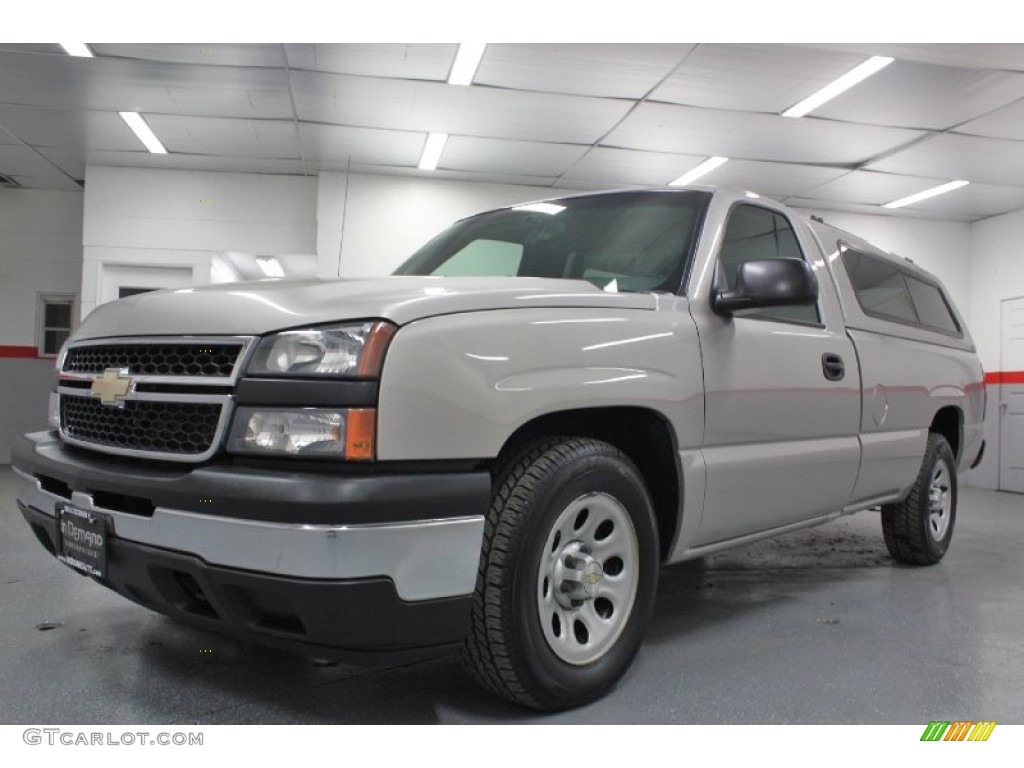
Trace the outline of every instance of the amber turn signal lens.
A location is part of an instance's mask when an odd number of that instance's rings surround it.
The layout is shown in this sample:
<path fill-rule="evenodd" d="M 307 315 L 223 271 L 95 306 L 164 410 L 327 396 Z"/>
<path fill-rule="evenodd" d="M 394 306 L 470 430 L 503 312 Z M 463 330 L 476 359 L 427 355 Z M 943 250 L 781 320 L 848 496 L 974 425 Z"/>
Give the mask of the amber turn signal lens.
<path fill-rule="evenodd" d="M 351 461 L 373 461 L 375 457 L 375 409 L 348 409 L 348 413 L 345 448 L 345 459 Z"/>
<path fill-rule="evenodd" d="M 357 374 L 359 378 L 375 378 L 379 377 L 386 351 L 397 329 L 394 325 L 386 322 L 376 322 L 368 334 L 359 362 Z"/>

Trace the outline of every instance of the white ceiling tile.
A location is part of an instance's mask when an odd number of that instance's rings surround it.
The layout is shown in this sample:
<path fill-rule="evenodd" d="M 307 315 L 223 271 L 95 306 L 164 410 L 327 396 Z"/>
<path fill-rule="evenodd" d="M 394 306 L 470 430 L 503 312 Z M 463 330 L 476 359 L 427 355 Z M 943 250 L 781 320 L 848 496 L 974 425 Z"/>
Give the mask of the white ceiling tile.
<path fill-rule="evenodd" d="M 556 176 L 563 173 L 582 157 L 588 147 L 577 145 L 487 139 L 459 136 L 450 136 L 440 160 L 439 169 L 493 173 L 501 175 L 538 176 Z"/>
<path fill-rule="evenodd" d="M 284 67 L 285 57 L 282 45 L 277 43 L 267 44 L 243 43 L 220 44 L 216 43 L 148 43 L 144 44 L 126 43 L 89 43 L 90 47 L 97 56 L 134 59 L 158 62 L 220 66 L 255 67 Z"/>
<path fill-rule="evenodd" d="M 662 186 L 681 175 L 685 170 L 701 162 L 705 158 L 698 156 L 604 147 L 594 147 L 562 176 L 562 182 L 569 185 L 586 184 L 596 184 L 602 187 L 631 186 Z"/>
<path fill-rule="evenodd" d="M 301 123 L 300 130 L 304 158 L 316 162 L 320 167 L 345 168 L 348 162 L 385 165 L 416 166 L 427 134 L 417 132 L 360 128 L 310 123 Z"/>
<path fill-rule="evenodd" d="M 300 120 L 355 126 L 566 143 L 593 143 L 625 115 L 630 104 L 617 100 L 521 92 L 483 87 L 369 78 L 306 72 L 292 72 L 296 104 Z"/>
<path fill-rule="evenodd" d="M 162 155 L 145 152 L 119 152 L 99 151 L 87 153 L 86 161 L 89 165 L 209 171 L 295 175 L 305 175 L 306 170 L 300 160 L 281 158 L 255 158 L 209 155 L 171 154 Z"/>
<path fill-rule="evenodd" d="M 623 186 L 663 186 L 704 160 L 706 156 L 695 156 L 598 147 L 592 150 L 560 180 L 566 185 L 589 188 L 609 188 Z M 846 173 L 844 169 L 738 160 L 723 164 L 699 182 L 754 192 L 770 197 L 782 197 L 810 189 Z"/>
<path fill-rule="evenodd" d="M 398 44 L 392 43 L 370 44 L 348 44 L 289 44 L 285 46 L 289 65 L 295 69 L 341 74 L 362 75 L 385 78 L 400 78 L 416 80 L 446 80 L 458 48 L 457 44 Z"/>
<path fill-rule="evenodd" d="M 943 134 L 921 142 L 870 165 L 870 169 L 893 173 L 941 178 L 945 180 L 964 179 L 969 181 L 1007 186 L 1024 186 L 1024 142 L 1018 142 L 949 134 Z"/>
<path fill-rule="evenodd" d="M 700 181 L 730 188 L 754 192 L 767 197 L 777 198 L 797 194 L 839 177 L 848 172 L 843 169 L 829 167 L 743 160 L 733 160 L 715 169 Z"/>
<path fill-rule="evenodd" d="M 55 44 L 0 44 L 0 156 L 24 186 L 74 189 L 87 164 L 302 175 L 328 169 L 574 189 L 661 185 L 713 154 L 733 158 L 701 181 L 839 209 L 939 219 L 973 220 L 1021 205 L 1018 193 L 1024 185 L 1024 44 L 665 44 L 490 44 L 472 87 L 445 84 L 457 44 L 92 44 L 98 58 L 70 58 Z M 866 57 L 893 54 L 899 61 L 810 117 L 797 121 L 776 114 Z M 883 211 L 878 205 L 925 185 L 960 177 L 971 180 L 970 187 L 925 203 L 920 210 Z M 147 154 L 115 114 L 120 110 L 142 111 L 172 152 L 164 157 Z M 441 170 L 426 175 L 415 168 L 427 131 L 451 133 Z M 956 132 L 938 136 L 898 125 L 946 129 L 957 120 Z M 297 137 L 290 88 L 294 89 L 300 122 Z M 633 102 L 655 89 L 645 104 Z"/>
<path fill-rule="evenodd" d="M 76 183 L 64 172 L 50 160 L 33 149 L 20 145 L 2 145 L 0 149 L 0 174 L 11 177 L 27 188 L 67 189 L 78 188 Z"/>
<path fill-rule="evenodd" d="M 58 190 L 71 191 L 81 191 L 82 187 L 75 181 L 61 174 L 53 174 L 55 175 L 32 176 L 12 176 L 11 178 L 20 186 L 27 189 Z"/>
<path fill-rule="evenodd" d="M 1024 208 L 1024 188 L 981 184 L 971 184 L 966 186 L 907 207 L 922 211 L 944 216 L 958 214 L 966 214 L 975 219 L 982 218 Z"/>
<path fill-rule="evenodd" d="M 287 73 L 283 70 L 258 68 L 218 67 L 148 62 L 139 60 L 22 54 L 0 51 L 0 103 L 21 104 L 50 109 L 79 109 L 109 111 L 130 111 L 235 117 L 292 118 L 292 111 L 288 94 Z"/>
<path fill-rule="evenodd" d="M 685 154 L 808 164 L 857 164 L 907 143 L 921 136 L 921 132 L 902 129 L 855 125 L 816 119 L 792 119 L 779 116 L 658 104 L 643 104 L 603 141 L 603 145 Z"/>
<path fill-rule="evenodd" d="M 947 67 L 909 62 L 897 61 L 813 112 L 814 116 L 859 123 L 943 130 L 1000 107 L 1024 96 L 1024 74 Z"/>
<path fill-rule="evenodd" d="M 826 211 L 836 211 L 849 212 L 905 218 L 914 218 L 936 220 L 971 221 L 978 218 L 970 214 L 962 213 L 947 215 L 942 215 L 926 211 L 903 209 L 888 209 L 870 205 L 818 199 L 813 197 L 790 197 L 782 201 L 787 205 L 802 210 L 806 213 Z M 826 223 L 830 223 L 827 213 L 823 217 Z"/>
<path fill-rule="evenodd" d="M 794 46 L 861 53 L 865 57 L 875 55 L 891 56 L 903 60 L 950 66 L 993 69 L 1024 72 L 1024 43 L 877 43 L 837 43 L 833 44 L 802 44 Z"/>
<path fill-rule="evenodd" d="M 254 157 L 259 158 L 299 158 L 299 146 L 294 122 L 281 120 L 255 120 L 154 114 L 146 116 L 150 127 L 169 152 L 175 153 Z"/>
<path fill-rule="evenodd" d="M 488 45 L 473 83 L 515 89 L 590 96 L 641 98 L 664 78 L 695 46 L 687 44 L 494 44 Z"/>
<path fill-rule="evenodd" d="M 118 150 L 133 150 L 139 146 L 139 141 L 116 113 L 81 110 L 55 110 L 24 107 L 0 106 L 0 125 L 22 141 L 35 147 L 87 148 Z M 0 130 L 0 138 L 5 134 Z"/>
<path fill-rule="evenodd" d="M 683 65 L 650 95 L 652 100 L 694 106 L 772 113 L 778 113 L 798 102 L 858 64 L 864 58 L 856 54 L 811 50 L 782 45 L 709 44 L 701 46 L 687 57 Z"/>
<path fill-rule="evenodd" d="M 428 179 L 440 179 L 486 183 L 550 187 L 555 183 L 556 178 L 551 176 L 533 176 L 517 174 L 504 174 L 478 173 L 467 171 L 452 171 L 446 170 L 424 171 L 413 168 L 389 166 L 361 165 L 352 165 L 352 172 L 359 173 L 406 176 Z"/>
<path fill-rule="evenodd" d="M 31 149 L 22 145 L 2 145 L 0 149 L 0 174 L 11 176 L 38 176 L 47 175 L 55 171 L 47 160 Z"/>
<path fill-rule="evenodd" d="M 961 213 L 945 216 L 927 211 L 909 211 L 902 208 L 895 210 L 873 206 L 863 205 L 859 203 L 841 203 L 836 201 L 820 200 L 813 198 L 787 198 L 781 202 L 787 205 L 801 210 L 805 213 L 835 211 L 842 211 L 850 213 L 862 213 L 872 216 L 892 216 L 900 218 L 925 219 L 948 221 L 974 221 L 977 217 L 967 213 Z M 828 219 L 828 214 L 824 213 L 822 217 L 826 224 L 831 223 Z"/>
<path fill-rule="evenodd" d="M 899 175 L 869 171 L 852 171 L 832 181 L 803 192 L 803 196 L 812 196 L 818 199 L 869 205 L 881 205 L 898 199 L 939 185 L 947 181 L 942 179 Z"/>
<path fill-rule="evenodd" d="M 37 151 L 66 174 L 76 179 L 85 179 L 86 153 L 83 149 L 45 148 L 37 148 Z"/>
<path fill-rule="evenodd" d="M 1024 141 L 1024 99 L 1021 100 L 957 127 L 955 132 L 992 138 L 1006 139 Z"/>

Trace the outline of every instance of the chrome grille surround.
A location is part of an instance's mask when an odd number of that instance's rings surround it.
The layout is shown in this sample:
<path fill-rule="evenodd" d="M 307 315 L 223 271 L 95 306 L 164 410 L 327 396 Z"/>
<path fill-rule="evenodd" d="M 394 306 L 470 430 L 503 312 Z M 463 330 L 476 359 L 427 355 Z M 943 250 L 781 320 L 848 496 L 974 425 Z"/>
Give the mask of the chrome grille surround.
<path fill-rule="evenodd" d="M 59 379 L 57 393 L 60 437 L 66 443 L 94 451 L 129 457 L 191 463 L 207 461 L 221 449 L 234 409 L 233 390 L 255 347 L 256 337 L 130 337 L 99 339 L 71 342 L 58 362 Z M 88 388 L 110 368 L 127 369 L 133 384 L 117 406 L 100 405 Z M 207 354 L 218 359 L 205 362 L 165 362 L 162 358 L 170 350 L 172 355 L 187 350 L 190 355 Z M 143 424 L 142 429 L 162 429 L 162 436 L 114 435 L 109 430 L 123 430 L 127 424 Z M 192 366 L 184 376 L 164 373 L 133 373 L 132 370 L 185 370 L 184 366 Z M 177 436 L 169 431 L 176 410 L 181 418 Z M 211 434 L 212 418 L 217 421 Z"/>

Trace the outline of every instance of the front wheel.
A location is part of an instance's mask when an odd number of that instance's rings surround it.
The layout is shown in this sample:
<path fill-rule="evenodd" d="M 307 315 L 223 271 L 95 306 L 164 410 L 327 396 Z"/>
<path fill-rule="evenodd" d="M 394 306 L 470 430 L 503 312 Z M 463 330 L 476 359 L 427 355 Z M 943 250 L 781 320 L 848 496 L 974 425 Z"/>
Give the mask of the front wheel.
<path fill-rule="evenodd" d="M 907 497 L 901 503 L 882 506 L 882 522 L 884 538 L 891 555 L 898 561 L 918 565 L 931 565 L 940 561 L 948 549 L 952 538 L 956 515 L 958 489 L 955 458 L 946 439 L 939 434 L 930 433 L 919 474 Z"/>
<path fill-rule="evenodd" d="M 586 438 L 559 438 L 536 443 L 499 471 L 488 517 L 472 617 L 472 630 L 464 645 L 462 658 L 471 675 L 488 689 L 515 702 L 538 709 L 553 710 L 582 705 L 603 695 L 625 672 L 639 648 L 653 609 L 658 563 L 657 530 L 649 494 L 640 473 L 627 457 L 608 443 Z"/>

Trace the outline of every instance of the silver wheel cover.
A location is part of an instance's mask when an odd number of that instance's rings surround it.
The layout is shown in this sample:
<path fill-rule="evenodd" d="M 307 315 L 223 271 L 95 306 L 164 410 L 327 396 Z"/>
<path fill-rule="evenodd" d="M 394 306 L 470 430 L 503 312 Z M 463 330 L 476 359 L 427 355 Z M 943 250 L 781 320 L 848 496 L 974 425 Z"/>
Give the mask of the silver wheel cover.
<path fill-rule="evenodd" d="M 937 542 L 942 540 L 948 530 L 951 518 L 951 471 L 945 460 L 939 459 L 934 466 L 928 490 L 928 530 L 933 540 Z"/>
<path fill-rule="evenodd" d="M 574 665 L 585 665 L 599 660 L 612 648 L 626 626 L 634 604 L 639 582 L 639 545 L 632 521 L 624 506 L 614 497 L 605 493 L 591 493 L 575 499 L 559 514 L 548 534 L 541 558 L 536 587 L 538 615 L 547 645 L 561 660 Z"/>

